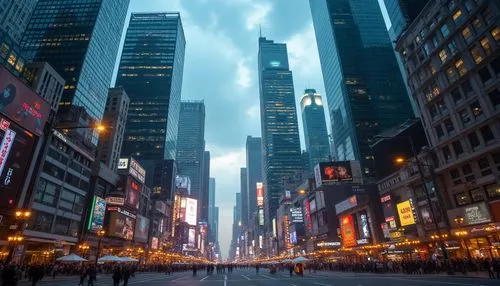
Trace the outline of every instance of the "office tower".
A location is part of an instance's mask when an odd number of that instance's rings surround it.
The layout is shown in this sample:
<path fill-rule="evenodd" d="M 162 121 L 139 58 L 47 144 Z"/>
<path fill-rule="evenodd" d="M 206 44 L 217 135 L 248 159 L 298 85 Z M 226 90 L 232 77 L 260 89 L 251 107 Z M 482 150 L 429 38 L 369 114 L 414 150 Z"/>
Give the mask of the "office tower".
<path fill-rule="evenodd" d="M 112 170 L 117 170 L 121 151 L 130 100 L 127 94 L 123 88 L 110 88 L 103 118 L 103 123 L 106 129 L 100 137 L 98 148 L 98 159 Z"/>
<path fill-rule="evenodd" d="M 66 1 L 38 0 L 22 41 L 23 51 L 28 60 L 34 62 L 48 62 L 64 79 L 66 83 L 60 105 L 65 106 L 73 105 L 84 107 L 88 114 L 98 120 L 102 119 L 120 42 L 122 32 L 130 0 L 105 1 L 101 0 L 84 0 Z"/>
<path fill-rule="evenodd" d="M 27 80 L 38 95 L 46 100 L 51 106 L 53 111 L 57 112 L 59 105 L 64 89 L 65 82 L 63 78 L 46 62 L 40 63 L 28 63 L 25 67 L 24 75 Z"/>
<path fill-rule="evenodd" d="M 200 212 L 199 219 L 203 221 L 208 222 L 209 208 L 209 199 L 210 201 L 209 194 L 210 196 L 209 189 L 210 185 L 209 181 L 210 175 L 210 151 L 204 151 L 203 154 L 202 169 L 201 178 L 200 199 L 198 203 L 200 206 Z"/>
<path fill-rule="evenodd" d="M 253 217 L 253 213 L 257 211 L 256 190 L 256 184 L 263 181 L 262 176 L 262 141 L 260 137 L 247 136 L 246 145 L 247 186 L 248 208 L 248 221 Z"/>
<path fill-rule="evenodd" d="M 284 177 L 301 172 L 302 168 L 300 142 L 298 128 L 292 73 L 289 69 L 286 44 L 278 43 L 260 36 L 259 41 L 258 70 L 259 78 L 261 122 L 262 141 L 265 208 L 265 222 L 270 231 L 271 221 L 275 217 L 282 189 L 282 182 Z M 250 186 L 253 190 L 256 186 Z"/>
<path fill-rule="evenodd" d="M 202 185 L 202 174 L 204 154 L 205 115 L 205 106 L 203 101 L 182 101 L 181 104 L 180 111 L 179 126 L 177 142 L 177 160 L 178 174 L 189 177 L 191 181 L 191 197 L 200 198 Z"/>
<path fill-rule="evenodd" d="M 211 241 L 213 242 L 217 241 L 215 239 L 216 228 L 215 219 L 215 201 L 216 183 L 215 178 L 210 177 L 212 178 L 209 178 L 209 193 L 208 214 L 208 221 L 210 236 Z"/>
<path fill-rule="evenodd" d="M 391 25 L 389 29 L 389 34 L 391 41 L 395 42 L 404 30 L 415 20 L 429 0 L 384 0 L 384 2 Z"/>
<path fill-rule="evenodd" d="M 240 183 L 241 203 L 241 214 L 240 214 L 243 227 L 244 226 L 248 226 L 248 202 L 247 173 L 247 168 L 241 168 L 240 171 Z"/>
<path fill-rule="evenodd" d="M 309 161 L 307 172 L 312 172 L 312 168 L 320 162 L 325 162 L 329 161 L 330 152 L 330 148 L 326 123 L 322 98 L 320 94 L 313 89 L 306 89 L 300 103 L 301 105 L 302 118 L 306 149 Z"/>
<path fill-rule="evenodd" d="M 215 230 L 215 234 L 216 250 L 217 248 L 219 253 L 220 252 L 219 245 L 218 232 L 219 234 L 219 207 L 217 206 L 216 205 L 214 213 Z"/>
<path fill-rule="evenodd" d="M 397 50 L 404 60 L 413 97 L 418 101 L 421 114 L 421 119 L 431 147 L 430 154 L 437 159 L 436 175 L 445 204 L 449 208 L 447 212 L 451 229 L 461 229 L 468 228 L 472 225 L 478 229 L 488 228 L 491 223 L 498 224 L 500 219 L 495 215 L 499 207 L 500 189 L 498 181 L 500 164 L 500 126 L 497 113 L 500 109 L 500 16 L 500 1 L 450 1 L 444 6 L 441 1 L 430 1 L 418 17 L 401 37 L 397 44 Z M 473 239 L 483 239 L 487 244 L 483 247 L 489 247 L 487 234 L 480 232 L 472 238 L 466 237 L 469 253 L 481 253 L 481 247 L 473 243 Z M 476 220 L 477 215 L 488 218 L 484 220 Z M 473 208 L 475 215 L 471 219 L 470 212 Z M 463 250 L 462 255 L 466 255 L 467 251 Z"/>
<path fill-rule="evenodd" d="M 17 45 L 21 42 L 22 36 L 30 19 L 31 14 L 36 4 L 37 0 L 0 0 L 0 29 L 6 32 L 14 41 Z"/>
<path fill-rule="evenodd" d="M 375 176 L 374 160 L 370 147 L 373 137 L 384 130 L 400 124 L 414 117 L 409 100 L 381 12 L 377 1 L 367 0 L 310 0 L 310 4 L 317 42 L 331 120 L 332 133 L 335 150 L 336 160 L 360 160 L 364 176 L 371 177 Z"/>
<path fill-rule="evenodd" d="M 241 227 L 241 193 L 236 193 L 235 196 L 235 204 L 233 207 L 233 216 L 232 237 L 230 249 L 230 253 L 229 257 L 233 260 L 238 258 L 239 256 L 239 238 Z"/>
<path fill-rule="evenodd" d="M 172 181 L 175 177 L 175 170 L 176 146 L 179 118 L 185 47 L 185 37 L 179 13 L 132 13 L 125 40 L 116 82 L 116 86 L 122 86 L 126 91 L 130 99 L 130 104 L 122 152 L 124 156 L 132 155 L 141 162 L 147 173 L 146 185 L 151 186 L 155 195 L 167 199 L 171 199 Z"/>

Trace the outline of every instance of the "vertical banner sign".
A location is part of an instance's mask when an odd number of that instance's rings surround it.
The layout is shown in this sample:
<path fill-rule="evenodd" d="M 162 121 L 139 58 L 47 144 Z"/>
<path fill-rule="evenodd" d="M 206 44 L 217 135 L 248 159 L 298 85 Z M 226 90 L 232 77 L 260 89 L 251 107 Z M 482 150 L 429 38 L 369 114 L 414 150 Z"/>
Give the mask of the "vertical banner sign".
<path fill-rule="evenodd" d="M 356 236 L 353 220 L 352 216 L 350 215 L 346 215 L 348 216 L 343 216 L 341 219 L 341 234 L 343 247 L 352 247 L 357 245 Z"/>
<path fill-rule="evenodd" d="M 304 211 L 306 218 L 306 222 L 307 228 L 309 232 L 312 232 L 313 227 L 312 226 L 312 222 L 310 208 L 310 204 L 308 200 L 306 198 L 305 203 L 305 207 L 304 205 L 305 211 Z"/>
<path fill-rule="evenodd" d="M 256 185 L 256 190 L 257 206 L 259 207 L 263 207 L 264 205 L 264 194 L 263 183 L 259 182 L 257 182 Z"/>
<path fill-rule="evenodd" d="M 397 208 L 401 224 L 401 226 L 405 226 L 414 224 L 417 222 L 416 221 L 414 213 L 414 208 L 412 203 L 410 199 L 405 201 L 397 204 Z"/>
<path fill-rule="evenodd" d="M 8 128 L 3 139 L 1 143 L 0 144 L 0 175 L 1 175 L 5 166 L 8 157 L 15 138 L 16 134 L 13 130 L 9 129 Z"/>

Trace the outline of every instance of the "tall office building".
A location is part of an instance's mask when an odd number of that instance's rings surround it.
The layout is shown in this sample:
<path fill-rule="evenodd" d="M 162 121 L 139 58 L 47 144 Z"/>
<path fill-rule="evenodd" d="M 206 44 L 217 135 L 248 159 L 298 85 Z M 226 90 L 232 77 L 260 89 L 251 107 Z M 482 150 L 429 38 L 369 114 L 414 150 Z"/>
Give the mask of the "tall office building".
<path fill-rule="evenodd" d="M 208 213 L 208 221 L 210 236 L 210 241 L 215 242 L 216 227 L 215 220 L 215 202 L 216 182 L 215 178 L 210 177 L 209 180 L 209 192 Z"/>
<path fill-rule="evenodd" d="M 205 106 L 203 101 L 182 101 L 181 106 L 179 124 L 177 152 L 177 162 L 178 174 L 189 177 L 191 181 L 191 195 L 196 198 L 200 199 L 201 197 L 203 163 L 204 157 L 204 145 L 205 123 Z"/>
<path fill-rule="evenodd" d="M 216 205 L 214 213 L 215 231 L 215 235 L 216 251 L 220 253 L 218 236 L 219 232 L 219 207 L 217 206 Z"/>
<path fill-rule="evenodd" d="M 302 171 L 301 153 L 292 73 L 289 68 L 286 44 L 278 43 L 260 36 L 259 41 L 258 70 L 259 78 L 261 122 L 262 141 L 265 208 L 265 219 L 268 230 L 270 230 L 270 221 L 275 217 L 282 189 L 283 178 Z"/>
<path fill-rule="evenodd" d="M 175 174 L 173 161 L 176 157 L 176 146 L 179 118 L 185 49 L 186 44 L 180 13 L 132 13 L 125 40 L 116 82 L 116 86 L 122 86 L 130 97 L 130 104 L 122 153 L 125 157 L 130 155 L 139 160 L 148 175 L 145 183 L 153 188 L 153 194 L 169 199 L 172 191 L 172 178 Z"/>
<path fill-rule="evenodd" d="M 415 20 L 429 0 L 384 0 L 384 2 L 391 25 L 389 29 L 390 40 L 394 42 L 408 26 L 411 23 Z"/>
<path fill-rule="evenodd" d="M 209 192 L 210 184 L 209 179 L 210 181 L 210 151 L 203 151 L 203 157 L 201 177 L 200 199 L 198 203 L 200 206 L 200 212 L 199 219 L 208 223 L 210 193 Z"/>
<path fill-rule="evenodd" d="M 249 220 L 248 211 L 248 198 L 247 177 L 247 168 L 241 168 L 240 171 L 240 182 L 241 202 L 241 217 L 242 225 L 244 226 L 248 226 L 248 218 Z"/>
<path fill-rule="evenodd" d="M 17 45 L 21 42 L 22 36 L 26 28 L 33 10 L 35 7 L 37 0 L 0 0 L 0 29 L 6 32 L 14 41 Z"/>
<path fill-rule="evenodd" d="M 360 160 L 364 176 L 373 177 L 375 173 L 375 166 L 372 152 L 370 148 L 374 136 L 384 130 L 402 123 L 408 119 L 414 117 L 409 99 L 388 34 L 378 2 L 371 0 L 309 0 L 312 13 L 317 42 L 331 120 L 333 140 L 335 146 L 336 160 Z"/>
<path fill-rule="evenodd" d="M 66 1 L 38 0 L 22 40 L 23 50 L 28 61 L 37 62 L 48 62 L 65 80 L 64 92 L 60 104 L 62 106 L 74 105 L 84 107 L 88 114 L 98 120 L 102 119 L 117 55 L 122 32 L 130 0 L 105 1 L 101 0 L 82 0 Z"/>
<path fill-rule="evenodd" d="M 301 100 L 301 108 L 304 133 L 306 148 L 309 162 L 307 171 L 312 172 L 315 165 L 321 162 L 329 161 L 330 153 L 330 148 L 324 110 L 322 96 L 313 89 L 306 89 Z"/>
<path fill-rule="evenodd" d="M 248 206 L 247 210 L 248 214 L 248 221 L 253 217 L 253 213 L 257 211 L 256 190 L 256 186 L 257 182 L 263 182 L 262 165 L 262 141 L 260 137 L 247 136 L 246 145 L 247 187 L 247 194 Z"/>

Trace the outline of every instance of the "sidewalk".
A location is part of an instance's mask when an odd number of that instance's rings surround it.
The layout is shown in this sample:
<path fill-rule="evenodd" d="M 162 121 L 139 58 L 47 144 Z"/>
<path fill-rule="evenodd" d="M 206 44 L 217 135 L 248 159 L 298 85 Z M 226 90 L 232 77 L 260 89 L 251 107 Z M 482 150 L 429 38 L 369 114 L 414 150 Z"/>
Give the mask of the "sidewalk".
<path fill-rule="evenodd" d="M 429 278 L 434 277 L 438 278 L 445 277 L 468 278 L 484 278 L 489 279 L 488 273 L 483 271 L 473 272 L 468 272 L 465 274 L 461 272 L 456 272 L 453 274 L 442 273 L 424 274 L 408 274 L 397 272 L 386 272 L 382 273 L 366 272 L 352 272 L 330 271 L 318 271 L 318 273 L 328 273 L 343 274 L 366 275 L 383 275 L 401 277 L 424 277 Z"/>

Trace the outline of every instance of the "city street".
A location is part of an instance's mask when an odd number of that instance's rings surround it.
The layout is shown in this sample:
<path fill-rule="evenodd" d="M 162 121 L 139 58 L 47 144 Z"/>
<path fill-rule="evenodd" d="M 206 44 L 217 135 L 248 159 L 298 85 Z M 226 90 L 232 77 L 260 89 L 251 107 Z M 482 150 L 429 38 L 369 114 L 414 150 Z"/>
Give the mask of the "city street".
<path fill-rule="evenodd" d="M 251 286 L 258 285 L 281 286 L 299 286 L 303 285 L 330 286 L 366 286 L 370 285 L 385 286 L 397 286 L 401 285 L 410 286 L 423 285 L 421 286 L 446 285 L 469 286 L 491 286 L 499 284 L 499 280 L 492 280 L 485 278 L 471 278 L 449 277 L 432 275 L 424 276 L 418 276 L 395 274 L 346 273 L 330 272 L 306 273 L 303 277 L 289 276 L 287 271 L 271 275 L 267 269 L 261 269 L 259 275 L 256 274 L 254 269 L 235 269 L 232 274 L 215 274 L 211 276 L 207 276 L 205 271 L 199 271 L 196 277 L 192 276 L 192 272 L 185 272 L 179 273 L 169 276 L 159 273 L 140 273 L 130 279 L 128 285 L 146 286 L 173 285 L 182 285 L 221 286 L 236 285 Z M 59 277 L 54 280 L 48 277 L 43 280 L 37 285 L 52 286 L 74 286 L 78 284 L 78 277 Z M 113 285 L 112 280 L 110 275 L 100 275 L 95 285 L 104 286 L 109 286 Z M 20 286 L 31 285 L 26 280 Z M 123 285 L 122 281 L 119 286 Z"/>

